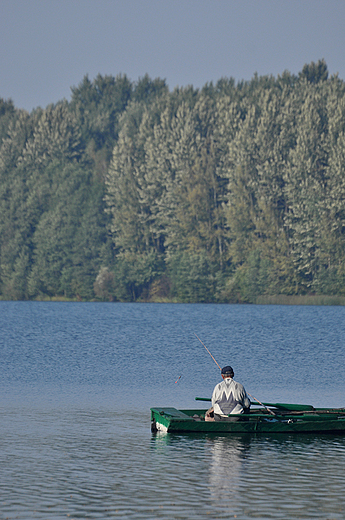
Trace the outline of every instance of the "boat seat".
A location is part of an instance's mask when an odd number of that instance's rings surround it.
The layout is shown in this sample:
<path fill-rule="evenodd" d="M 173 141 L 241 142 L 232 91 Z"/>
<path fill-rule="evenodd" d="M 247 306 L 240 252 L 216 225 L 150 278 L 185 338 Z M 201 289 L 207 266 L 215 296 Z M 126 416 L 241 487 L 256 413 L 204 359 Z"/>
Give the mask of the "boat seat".
<path fill-rule="evenodd" d="M 151 410 L 162 415 L 164 415 L 178 419 L 191 420 L 192 418 L 186 414 L 175 408 L 152 408 Z"/>

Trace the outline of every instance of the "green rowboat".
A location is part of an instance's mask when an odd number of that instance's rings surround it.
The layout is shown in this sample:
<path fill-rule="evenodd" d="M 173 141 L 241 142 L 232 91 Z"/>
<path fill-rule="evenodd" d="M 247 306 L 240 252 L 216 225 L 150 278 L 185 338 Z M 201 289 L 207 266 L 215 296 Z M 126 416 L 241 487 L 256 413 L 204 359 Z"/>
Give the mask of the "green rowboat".
<path fill-rule="evenodd" d="M 252 407 L 249 414 L 232 414 L 230 421 L 205 421 L 205 414 L 207 410 L 200 409 L 178 410 L 174 408 L 151 408 L 151 430 L 155 432 L 159 431 L 180 433 L 187 432 L 203 432 L 232 434 L 253 433 L 289 433 L 328 433 L 345 434 L 345 408 L 315 408 L 310 405 L 303 405 L 279 403 L 262 403 L 264 408 Z"/>

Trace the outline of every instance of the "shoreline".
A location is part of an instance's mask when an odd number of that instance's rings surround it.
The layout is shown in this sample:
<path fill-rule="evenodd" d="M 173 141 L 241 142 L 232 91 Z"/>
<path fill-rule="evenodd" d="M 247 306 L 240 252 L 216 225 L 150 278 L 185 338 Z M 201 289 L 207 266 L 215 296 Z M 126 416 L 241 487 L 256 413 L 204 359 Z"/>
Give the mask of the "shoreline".
<path fill-rule="evenodd" d="M 258 296 L 254 302 L 233 301 L 231 302 L 182 302 L 172 298 L 155 298 L 138 300 L 134 302 L 114 301 L 107 301 L 96 299 L 69 298 L 61 296 L 47 297 L 42 297 L 33 299 L 19 300 L 15 300 L 3 299 L 0 295 L 0 301 L 22 301 L 45 302 L 63 302 L 84 303 L 88 302 L 99 303 L 152 303 L 156 304 L 159 303 L 163 304 L 168 303 L 172 303 L 176 304 L 183 303 L 187 305 L 198 303 L 204 304 L 237 305 L 296 305 L 337 306 L 345 306 L 345 296 L 335 295 L 281 295 L 264 295 Z"/>

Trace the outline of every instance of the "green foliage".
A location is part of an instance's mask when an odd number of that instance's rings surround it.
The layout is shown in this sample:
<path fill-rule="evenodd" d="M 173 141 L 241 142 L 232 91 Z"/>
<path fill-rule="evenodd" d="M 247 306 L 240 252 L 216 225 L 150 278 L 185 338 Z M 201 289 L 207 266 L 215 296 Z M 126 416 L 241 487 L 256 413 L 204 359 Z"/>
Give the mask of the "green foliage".
<path fill-rule="evenodd" d="M 140 103 L 143 102 L 149 105 L 158 97 L 168 94 L 168 88 L 166 84 L 166 81 L 159 78 L 154 79 L 156 80 L 151 80 L 147 73 L 145 76 L 141 78 L 134 84 L 132 100 Z"/>
<path fill-rule="evenodd" d="M 168 271 L 171 283 L 171 293 L 172 297 L 181 302 L 189 302 L 193 303 L 200 302 L 210 302 L 215 300 L 216 278 L 215 280 L 214 268 L 205 253 L 195 253 L 184 251 L 186 252 L 175 252 L 168 260 Z"/>
<path fill-rule="evenodd" d="M 296 295 L 343 296 L 345 291 L 345 84 L 337 76 L 329 78 L 326 62 L 320 61 L 305 65 L 298 77 L 286 71 L 279 77 L 255 75 L 250 81 L 235 82 L 233 78 L 223 78 L 198 90 L 190 86 L 169 91 L 164 80 L 144 77 L 133 83 L 124 74 L 116 77 L 98 75 L 92 82 L 86 75 L 78 86 L 72 88 L 71 103 L 65 101 L 28 113 L 16 109 L 11 101 L 0 100 L 0 297 L 9 299 L 54 298 L 113 301 L 254 302 L 285 295 L 291 299 Z"/>
<path fill-rule="evenodd" d="M 5 100 L 2 98 L 0 98 L 0 147 L 3 140 L 7 137 L 7 133 L 10 123 L 15 119 L 16 115 L 16 111 L 12 100 Z"/>
<path fill-rule="evenodd" d="M 119 129 L 118 123 L 119 115 L 123 112 L 131 98 L 133 89 L 132 82 L 125 76 L 120 75 L 115 78 L 111 76 L 102 76 L 99 74 L 92 83 L 86 74 L 82 82 L 76 87 L 72 87 L 72 96 L 70 106 L 70 110 L 74 112 L 79 121 L 82 134 L 84 141 L 92 141 L 97 151 L 105 147 L 110 151 L 115 143 Z"/>
<path fill-rule="evenodd" d="M 125 301 L 147 300 L 151 284 L 162 275 L 163 269 L 163 264 L 161 259 L 155 251 L 151 251 L 140 253 L 134 253 L 129 251 L 119 254 L 115 262 L 114 271 L 114 296 L 116 300 Z"/>
<path fill-rule="evenodd" d="M 309 64 L 305 64 L 300 75 L 299 74 L 300 79 L 306 79 L 309 83 L 313 83 L 315 84 L 321 81 L 326 81 L 328 78 L 328 69 L 324 58 L 316 63 L 312 62 Z"/>
<path fill-rule="evenodd" d="M 97 298 L 104 301 L 114 301 L 115 287 L 114 281 L 115 281 L 114 273 L 109 270 L 109 268 L 102 266 L 99 271 L 97 275 L 96 279 L 94 283 L 94 292 Z"/>

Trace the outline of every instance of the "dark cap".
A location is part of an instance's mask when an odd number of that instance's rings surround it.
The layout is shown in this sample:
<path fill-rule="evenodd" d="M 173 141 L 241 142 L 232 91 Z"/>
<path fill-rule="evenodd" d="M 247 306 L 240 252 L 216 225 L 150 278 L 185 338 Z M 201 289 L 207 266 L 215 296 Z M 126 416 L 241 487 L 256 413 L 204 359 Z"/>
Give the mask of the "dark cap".
<path fill-rule="evenodd" d="M 234 372 L 232 367 L 230 366 L 224 366 L 226 367 L 222 368 L 221 373 L 222 375 L 227 376 L 233 377 L 234 376 Z"/>

